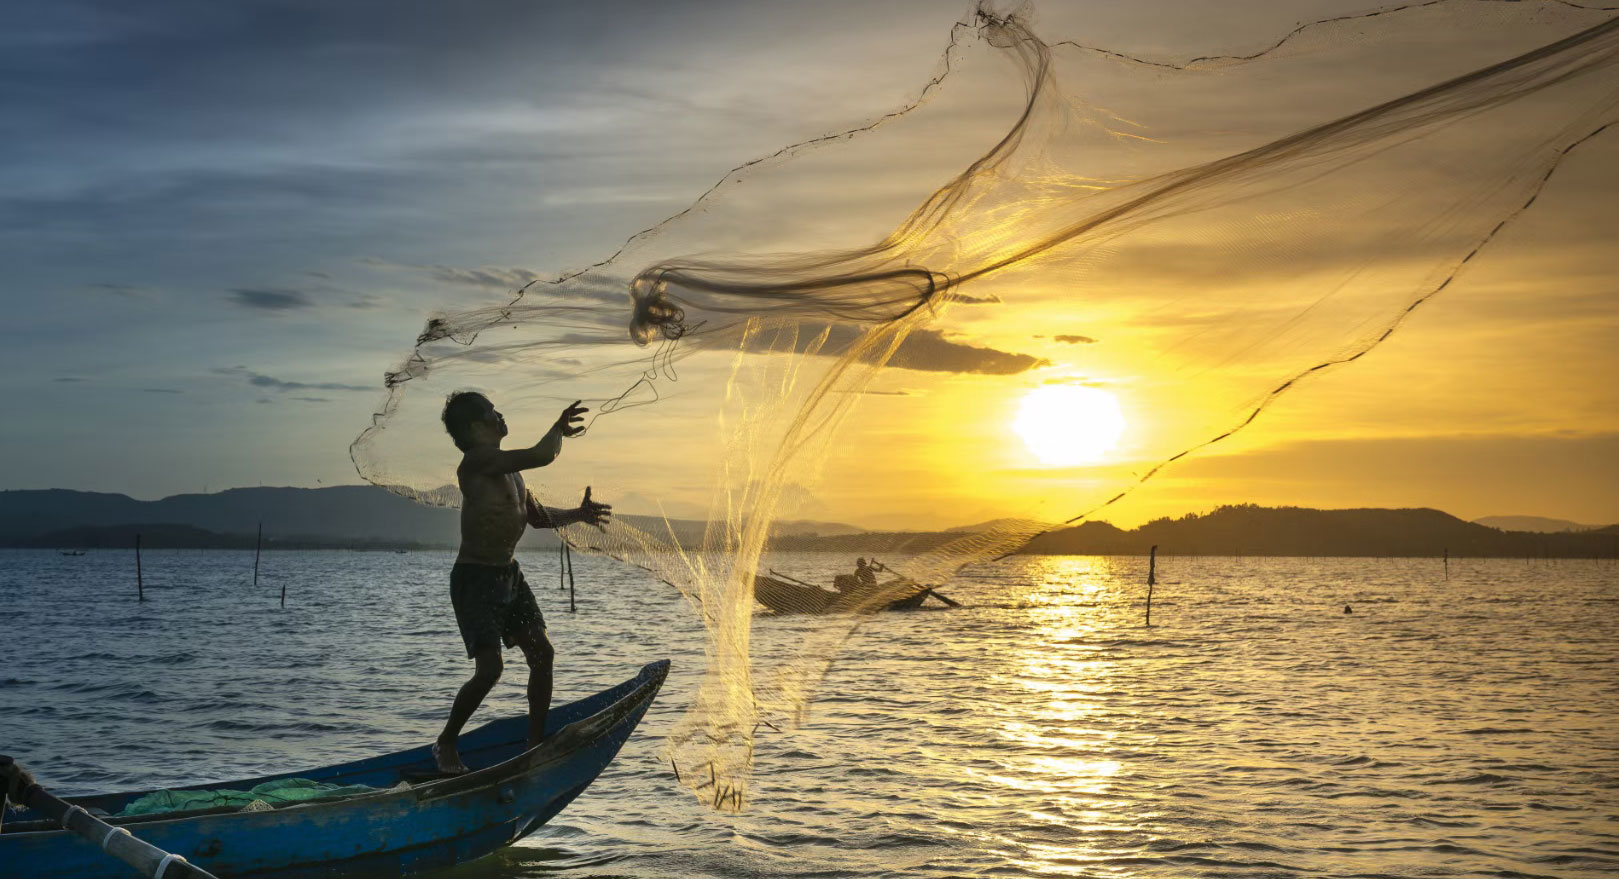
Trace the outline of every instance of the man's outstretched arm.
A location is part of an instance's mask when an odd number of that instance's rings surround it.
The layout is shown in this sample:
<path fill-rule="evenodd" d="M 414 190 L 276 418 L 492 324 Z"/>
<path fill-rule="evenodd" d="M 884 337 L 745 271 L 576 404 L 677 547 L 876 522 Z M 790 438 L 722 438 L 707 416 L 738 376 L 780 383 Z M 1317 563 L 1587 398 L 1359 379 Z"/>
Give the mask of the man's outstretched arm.
<path fill-rule="evenodd" d="M 526 495 L 526 501 L 528 522 L 531 527 L 559 529 L 568 525 L 579 523 L 596 525 L 601 528 L 611 517 L 611 506 L 591 500 L 591 489 L 587 486 L 581 505 L 576 508 L 569 509 L 551 508 L 540 505 L 531 492 Z"/>
<path fill-rule="evenodd" d="M 468 460 L 478 471 L 491 474 L 507 474 L 545 466 L 555 460 L 560 453 L 563 438 L 577 436 L 584 431 L 583 415 L 590 410 L 581 406 L 581 401 L 577 401 L 565 409 L 556 422 L 534 446 L 524 449 L 504 450 L 496 449 L 480 450 L 469 453 Z"/>

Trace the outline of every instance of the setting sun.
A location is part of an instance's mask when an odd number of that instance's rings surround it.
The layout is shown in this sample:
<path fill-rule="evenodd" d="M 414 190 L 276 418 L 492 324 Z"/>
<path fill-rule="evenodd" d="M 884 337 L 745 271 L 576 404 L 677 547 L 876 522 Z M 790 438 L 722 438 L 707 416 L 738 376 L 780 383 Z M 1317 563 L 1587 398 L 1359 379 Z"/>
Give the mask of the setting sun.
<path fill-rule="evenodd" d="M 1050 385 L 1034 389 L 1024 396 L 1019 412 L 1012 426 L 1032 453 L 1046 466 L 1071 466 L 1094 462 L 1115 446 L 1125 427 L 1125 421 L 1116 397 L 1107 391 L 1078 385 Z"/>

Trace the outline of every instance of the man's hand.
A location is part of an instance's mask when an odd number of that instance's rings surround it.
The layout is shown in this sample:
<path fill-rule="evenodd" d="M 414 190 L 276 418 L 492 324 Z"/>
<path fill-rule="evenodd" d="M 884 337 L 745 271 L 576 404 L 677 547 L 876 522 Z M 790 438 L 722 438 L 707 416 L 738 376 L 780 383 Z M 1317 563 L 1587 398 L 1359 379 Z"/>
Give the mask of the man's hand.
<path fill-rule="evenodd" d="M 582 502 L 577 511 L 578 522 L 594 525 L 600 528 L 609 521 L 611 514 L 611 506 L 593 501 L 591 497 L 591 488 L 587 486 L 585 490 Z"/>
<path fill-rule="evenodd" d="M 552 428 L 552 431 L 569 438 L 578 436 L 584 432 L 586 428 L 583 424 L 583 414 L 590 411 L 581 405 L 582 400 L 577 400 L 572 404 L 565 408 Z"/>

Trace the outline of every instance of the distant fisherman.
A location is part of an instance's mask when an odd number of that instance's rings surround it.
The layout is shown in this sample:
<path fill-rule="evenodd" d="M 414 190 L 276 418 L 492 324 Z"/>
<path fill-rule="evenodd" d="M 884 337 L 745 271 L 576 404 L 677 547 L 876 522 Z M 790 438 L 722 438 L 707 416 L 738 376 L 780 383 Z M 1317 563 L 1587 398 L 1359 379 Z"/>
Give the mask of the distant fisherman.
<path fill-rule="evenodd" d="M 857 558 L 857 564 L 855 574 L 861 586 L 869 589 L 875 586 L 877 581 L 877 572 L 880 566 L 875 558 L 868 564 L 864 558 Z"/>
<path fill-rule="evenodd" d="M 556 529 L 576 522 L 601 526 L 610 516 L 610 506 L 592 501 L 588 486 L 579 508 L 563 510 L 542 507 L 526 487 L 520 471 L 549 465 L 560 453 L 563 438 L 581 434 L 584 409 L 578 401 L 566 408 L 545 436 L 531 448 L 504 451 L 500 446 L 508 431 L 503 417 L 483 394 L 462 391 L 448 397 L 441 417 L 446 429 L 464 456 L 456 472 L 462 500 L 460 549 L 451 574 L 451 601 L 468 656 L 476 662 L 475 673 L 458 691 L 447 722 L 433 749 L 439 771 L 453 775 L 468 772 L 455 746 L 461 729 L 503 673 L 502 644 L 521 648 L 530 670 L 528 682 L 529 722 L 527 745 L 533 748 L 543 737 L 552 689 L 553 648 L 546 635 L 544 619 L 512 553 L 527 526 Z"/>

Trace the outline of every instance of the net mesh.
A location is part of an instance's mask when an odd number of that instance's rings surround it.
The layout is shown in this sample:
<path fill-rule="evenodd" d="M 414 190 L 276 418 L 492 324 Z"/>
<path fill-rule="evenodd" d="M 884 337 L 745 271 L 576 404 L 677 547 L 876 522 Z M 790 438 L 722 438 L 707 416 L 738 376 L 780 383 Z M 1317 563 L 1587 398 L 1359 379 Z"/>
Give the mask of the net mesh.
<path fill-rule="evenodd" d="M 606 529 L 570 525 L 564 536 L 575 547 L 638 565 L 680 590 L 708 629 L 708 668 L 694 704 L 669 739 L 670 758 L 687 787 L 716 808 L 742 808 L 758 732 L 798 724 L 835 654 L 866 612 L 1112 503 L 1165 466 L 1254 422 L 1267 405 L 1323 370 L 1355 361 L 1391 335 L 1414 308 L 1445 289 L 1529 208 L 1558 167 L 1616 118 L 1619 17 L 1573 4 L 1439 0 L 1308 23 L 1222 56 L 1152 57 L 1036 37 L 1026 14 L 982 9 L 955 26 L 937 73 L 914 102 L 869 124 L 793 146 L 734 171 L 690 209 L 639 235 L 591 269 L 528 285 L 509 300 L 436 315 L 388 381 L 388 397 L 352 450 L 363 478 L 426 503 L 455 504 L 454 455 L 437 420 L 446 392 L 481 389 L 506 413 L 514 438 L 541 436 L 564 404 L 582 397 L 593 409 L 588 429 L 551 469 L 530 475 L 549 505 L 570 506 L 586 483 L 620 512 Z M 894 568 L 907 579 L 849 596 L 784 645 L 754 645 L 755 579 L 765 547 L 786 521 L 835 517 L 987 524 L 919 546 Z M 1007 431 L 1015 407 L 1033 388 L 1087 387 L 1116 402 L 1126 428 L 1108 453 L 1088 460 L 1043 460 Z M 1086 409 L 1064 423 L 1081 433 L 1100 416 Z"/>

